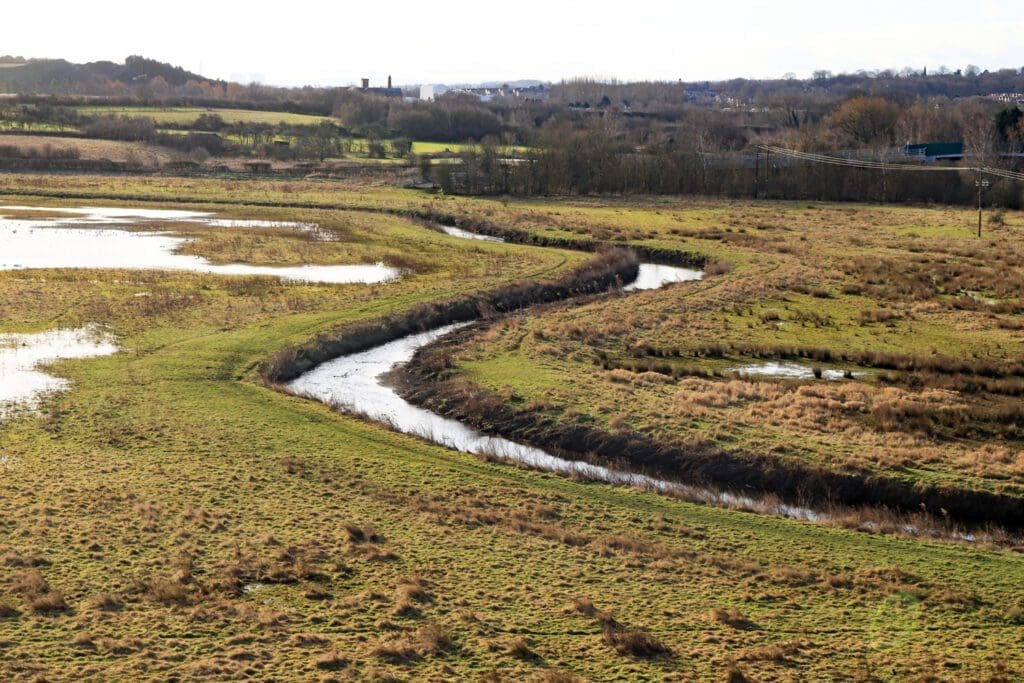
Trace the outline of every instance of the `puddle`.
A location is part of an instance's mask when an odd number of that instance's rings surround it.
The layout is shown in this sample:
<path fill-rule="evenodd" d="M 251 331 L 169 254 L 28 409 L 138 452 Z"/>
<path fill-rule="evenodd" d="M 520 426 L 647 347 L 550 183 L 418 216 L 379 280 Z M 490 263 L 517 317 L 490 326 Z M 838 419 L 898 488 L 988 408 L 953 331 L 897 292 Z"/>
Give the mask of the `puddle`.
<path fill-rule="evenodd" d="M 36 408 L 41 397 L 47 394 L 68 389 L 68 380 L 53 376 L 36 368 L 57 360 L 97 357 L 115 353 L 117 348 L 109 337 L 101 333 L 93 326 L 76 329 L 55 330 L 34 334 L 0 334 L 0 419 L 18 409 L 31 409 Z"/>
<path fill-rule="evenodd" d="M 210 227 L 241 228 L 281 228 L 314 233 L 319 239 L 328 239 L 329 235 L 314 223 L 224 218 L 217 218 L 214 214 L 207 212 L 180 210 L 148 209 L 126 207 L 41 207 L 8 205 L 0 207 L 0 219 L 5 211 L 52 213 L 68 214 L 68 218 L 55 219 L 49 218 L 45 220 L 58 220 L 63 224 L 74 225 L 123 225 L 128 226 L 143 222 L 163 222 L 190 223 Z"/>
<path fill-rule="evenodd" d="M 768 361 L 763 363 L 750 364 L 728 368 L 729 372 L 734 372 L 744 376 L 757 376 L 779 378 L 806 379 L 816 379 L 813 367 L 793 362 Z M 832 381 L 841 380 L 845 378 L 843 370 L 829 369 L 822 369 L 821 379 Z M 853 377 L 862 376 L 864 372 L 853 372 Z"/>
<path fill-rule="evenodd" d="M 681 282 L 700 280 L 703 278 L 703 272 L 699 270 L 641 262 L 636 280 L 625 286 L 623 291 L 636 291 L 657 289 L 669 284 Z"/>
<path fill-rule="evenodd" d="M 214 264 L 200 257 L 177 253 L 178 249 L 189 239 L 164 232 L 134 231 L 126 229 L 141 222 L 193 223 L 203 226 L 237 228 L 286 228 L 310 232 L 322 237 L 316 224 L 216 218 L 210 213 L 189 211 L 83 207 L 71 209 L 37 208 L 41 211 L 68 213 L 68 218 L 0 219 L 0 270 L 36 268 L 119 269 L 186 271 L 219 275 L 266 275 L 293 281 L 340 284 L 355 283 L 371 284 L 393 281 L 400 277 L 400 271 L 382 263 L 343 265 L 261 266 L 241 263 Z M 27 211 L 34 207 L 5 206 L 0 209 Z"/>
<path fill-rule="evenodd" d="M 464 230 L 456 227 L 440 225 L 441 230 L 448 235 L 464 239 L 468 239 L 498 243 L 505 243 L 504 239 Z"/>

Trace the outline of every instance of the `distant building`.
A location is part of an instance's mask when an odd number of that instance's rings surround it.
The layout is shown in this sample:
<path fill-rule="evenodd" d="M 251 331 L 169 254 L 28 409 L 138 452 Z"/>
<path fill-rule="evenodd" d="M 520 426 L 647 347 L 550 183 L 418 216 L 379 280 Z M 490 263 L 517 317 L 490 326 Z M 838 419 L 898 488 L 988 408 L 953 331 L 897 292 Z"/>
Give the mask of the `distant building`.
<path fill-rule="evenodd" d="M 909 156 L 926 163 L 932 163 L 938 161 L 958 161 L 964 159 L 964 142 L 942 142 L 938 143 L 906 144 L 902 151 Z"/>
<path fill-rule="evenodd" d="M 428 99 L 423 96 L 423 88 L 430 88 L 431 100 L 445 93 L 453 93 L 472 96 L 484 103 L 490 102 L 496 99 L 518 99 L 530 101 L 546 101 L 550 95 L 550 89 L 543 84 L 519 87 L 505 84 L 497 87 L 461 87 L 450 89 L 445 86 L 434 85 L 430 86 L 421 86 L 421 99 Z"/>
<path fill-rule="evenodd" d="M 387 87 L 370 87 L 370 78 L 365 78 L 361 79 L 361 86 L 359 90 L 364 93 L 378 95 L 386 97 L 403 97 L 403 93 L 401 88 L 396 88 L 392 86 L 392 78 L 389 74 Z"/>

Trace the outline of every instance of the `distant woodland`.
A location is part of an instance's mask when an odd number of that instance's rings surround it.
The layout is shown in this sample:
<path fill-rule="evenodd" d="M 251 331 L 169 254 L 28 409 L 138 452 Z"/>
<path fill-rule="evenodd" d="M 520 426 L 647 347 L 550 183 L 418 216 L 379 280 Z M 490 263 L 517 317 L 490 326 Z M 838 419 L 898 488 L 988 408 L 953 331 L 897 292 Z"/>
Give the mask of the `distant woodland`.
<path fill-rule="evenodd" d="M 430 101 L 419 100 L 411 89 L 401 98 L 355 88 L 284 88 L 210 80 L 175 66 L 133 56 L 121 64 L 102 62 L 84 64 L 0 56 L 0 119 L 12 128 L 70 131 L 86 137 L 156 143 L 202 156 L 230 154 L 320 160 L 344 156 L 358 139 L 371 156 L 400 158 L 423 168 L 424 175 L 447 192 L 481 194 L 689 193 L 845 200 L 970 202 L 975 194 L 971 174 L 914 174 L 823 166 L 759 153 L 761 145 L 903 163 L 905 144 L 962 143 L 964 159 L 938 162 L 1019 170 L 1024 153 L 1024 68 L 983 71 L 973 67 L 834 74 L 822 71 L 807 79 L 619 83 L 583 79 L 562 82 L 525 94 L 502 93 L 489 98 L 458 88 Z M 185 123 L 158 124 L 145 114 L 113 115 L 87 109 L 94 106 L 204 107 L 212 112 Z M 252 121 L 226 121 L 214 108 L 274 111 L 322 117 L 319 121 L 270 124 Z M 1016 208 L 1024 202 L 1022 183 L 1005 178 L 994 184 L 986 201 Z M 413 141 L 451 143 L 448 164 L 429 163 L 413 155 Z"/>

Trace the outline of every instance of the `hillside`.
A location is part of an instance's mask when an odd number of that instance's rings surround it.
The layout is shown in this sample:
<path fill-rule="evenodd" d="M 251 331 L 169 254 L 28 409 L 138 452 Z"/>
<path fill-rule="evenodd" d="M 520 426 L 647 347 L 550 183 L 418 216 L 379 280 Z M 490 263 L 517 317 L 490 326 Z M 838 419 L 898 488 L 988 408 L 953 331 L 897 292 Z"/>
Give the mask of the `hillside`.
<path fill-rule="evenodd" d="M 0 92 L 27 94 L 36 93 L 47 94 L 110 95 L 141 86 L 175 88 L 184 86 L 190 82 L 212 84 L 223 86 L 225 82 L 207 78 L 177 66 L 138 56 L 129 56 L 122 65 L 108 61 L 101 61 L 78 64 L 62 59 L 39 59 L 21 60 L 9 57 L 0 58 Z"/>

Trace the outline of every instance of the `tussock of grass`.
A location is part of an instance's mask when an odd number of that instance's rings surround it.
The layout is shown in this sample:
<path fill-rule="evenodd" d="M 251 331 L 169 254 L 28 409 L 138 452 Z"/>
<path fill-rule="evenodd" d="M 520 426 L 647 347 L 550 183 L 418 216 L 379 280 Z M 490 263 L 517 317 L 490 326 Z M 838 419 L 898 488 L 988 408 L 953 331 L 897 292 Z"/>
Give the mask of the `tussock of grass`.
<path fill-rule="evenodd" d="M 416 659 L 440 655 L 454 647 L 454 643 L 449 632 L 441 626 L 434 624 L 428 624 L 419 628 L 414 632 L 383 640 L 374 647 L 372 654 L 382 660 L 395 663 L 411 661 Z"/>
<path fill-rule="evenodd" d="M 647 631 L 617 627 L 607 627 L 604 631 L 604 641 L 620 654 L 644 658 L 672 656 L 672 650 L 660 640 Z"/>
<path fill-rule="evenodd" d="M 728 608 L 716 607 L 711 611 L 710 616 L 712 620 L 735 629 L 746 630 L 756 629 L 757 625 L 736 608 Z"/>

